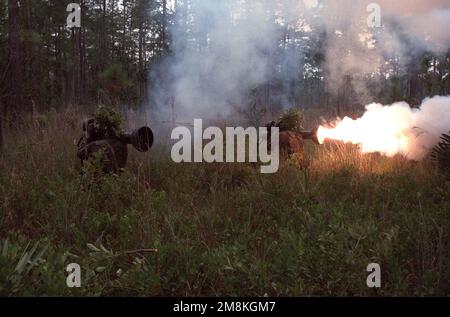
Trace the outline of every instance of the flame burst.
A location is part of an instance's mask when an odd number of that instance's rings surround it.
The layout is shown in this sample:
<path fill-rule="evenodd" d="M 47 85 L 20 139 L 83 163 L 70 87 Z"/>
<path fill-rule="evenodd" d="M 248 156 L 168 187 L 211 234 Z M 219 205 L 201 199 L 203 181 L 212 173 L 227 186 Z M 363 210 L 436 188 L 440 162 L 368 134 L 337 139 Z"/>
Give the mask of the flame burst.
<path fill-rule="evenodd" d="M 422 159 L 436 143 L 440 133 L 450 128 L 450 97 L 435 97 L 424 101 L 421 109 L 411 109 L 406 102 L 396 103 L 390 106 L 384 106 L 380 104 L 372 104 L 366 107 L 367 111 L 362 117 L 355 120 L 347 117 L 334 123 L 330 126 L 321 126 L 318 130 L 318 141 L 323 144 L 327 140 L 336 140 L 359 145 L 361 152 L 366 153 L 378 152 L 387 156 L 393 156 L 400 153 L 411 159 L 418 160 Z"/>

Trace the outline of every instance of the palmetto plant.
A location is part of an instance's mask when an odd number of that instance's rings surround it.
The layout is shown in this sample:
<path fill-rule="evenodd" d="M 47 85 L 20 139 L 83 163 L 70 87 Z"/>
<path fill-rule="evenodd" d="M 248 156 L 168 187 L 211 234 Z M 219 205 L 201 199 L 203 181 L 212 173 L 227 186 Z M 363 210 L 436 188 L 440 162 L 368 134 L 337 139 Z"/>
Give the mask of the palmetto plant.
<path fill-rule="evenodd" d="M 449 134 L 443 134 L 441 137 L 441 142 L 437 145 L 436 145 L 431 154 L 431 158 L 436 162 L 441 169 L 448 171 L 450 171 L 450 131 Z"/>

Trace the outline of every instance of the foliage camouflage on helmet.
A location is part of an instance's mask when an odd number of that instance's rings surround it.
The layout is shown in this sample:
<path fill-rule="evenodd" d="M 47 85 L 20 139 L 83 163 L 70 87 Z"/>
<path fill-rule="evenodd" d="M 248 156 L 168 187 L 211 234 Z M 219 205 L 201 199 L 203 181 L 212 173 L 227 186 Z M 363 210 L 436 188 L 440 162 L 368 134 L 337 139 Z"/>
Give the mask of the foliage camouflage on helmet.
<path fill-rule="evenodd" d="M 105 138 L 120 138 L 124 133 L 121 127 L 122 122 L 122 118 L 121 114 L 117 111 L 111 108 L 101 105 L 100 105 L 94 115 L 94 126 L 95 134 L 103 136 Z"/>
<path fill-rule="evenodd" d="M 294 109 L 290 109 L 282 114 L 279 119 L 278 127 L 280 128 L 280 132 L 284 131 L 288 131 L 299 132 L 303 129 L 303 115 L 301 110 L 300 109 L 296 109 L 292 108 Z"/>

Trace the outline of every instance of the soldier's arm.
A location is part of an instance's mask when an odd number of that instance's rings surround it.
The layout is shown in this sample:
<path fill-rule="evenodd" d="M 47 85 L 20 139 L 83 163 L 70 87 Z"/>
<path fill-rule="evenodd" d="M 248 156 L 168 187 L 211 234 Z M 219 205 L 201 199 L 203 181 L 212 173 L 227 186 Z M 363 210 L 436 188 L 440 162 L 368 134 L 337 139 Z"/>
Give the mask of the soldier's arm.
<path fill-rule="evenodd" d="M 87 160 L 88 158 L 89 153 L 88 152 L 87 145 L 85 137 L 81 137 L 78 142 L 77 149 L 77 157 L 81 160 Z"/>

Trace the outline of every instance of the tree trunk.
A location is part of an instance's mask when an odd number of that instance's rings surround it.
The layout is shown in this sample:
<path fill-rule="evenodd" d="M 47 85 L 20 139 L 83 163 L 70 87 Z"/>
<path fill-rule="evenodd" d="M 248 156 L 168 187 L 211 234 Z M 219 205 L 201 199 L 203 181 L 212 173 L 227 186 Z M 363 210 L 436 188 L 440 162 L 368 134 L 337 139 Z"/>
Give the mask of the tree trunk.
<path fill-rule="evenodd" d="M 81 84 L 81 69 L 80 71 L 81 65 L 81 56 L 80 58 L 81 52 L 80 53 L 81 45 L 81 28 L 72 28 L 72 37 L 73 53 L 71 63 L 72 67 L 71 90 L 71 102 L 74 104 L 80 104 Z"/>
<path fill-rule="evenodd" d="M 0 105 L 0 153 L 3 149 L 4 140 L 3 133 L 3 108 L 1 102 Z"/>
<path fill-rule="evenodd" d="M 23 101 L 23 60 L 21 52 L 20 31 L 19 16 L 20 10 L 19 5 L 19 1 L 15 0 L 8 0 L 9 28 L 9 47 L 10 75 L 10 80 L 8 84 L 10 87 L 10 95 L 5 106 L 7 110 L 5 112 L 14 107 L 14 112 L 17 113 L 22 105 Z"/>
<path fill-rule="evenodd" d="M 121 54 L 120 58 L 123 60 L 126 60 L 126 42 L 127 30 L 128 16 L 127 10 L 128 2 L 127 0 L 123 0 L 123 26 L 122 43 Z"/>
<path fill-rule="evenodd" d="M 138 43 L 138 54 L 139 58 L 138 63 L 138 91 L 139 103 L 142 104 L 144 103 L 145 95 L 145 76 L 144 71 L 145 73 L 144 66 L 144 49 L 145 37 L 144 24 L 143 22 L 140 26 L 139 30 Z"/>
<path fill-rule="evenodd" d="M 101 47 L 100 49 L 101 53 L 101 70 L 104 71 L 106 66 L 108 53 L 107 51 L 106 26 L 106 0 L 103 0 L 102 5 L 102 18 L 101 35 L 101 39 L 100 43 Z"/>
<path fill-rule="evenodd" d="M 161 39 L 162 43 L 161 48 L 161 53 L 163 53 L 166 51 L 167 45 L 167 4 L 167 0 L 162 0 L 162 8 L 163 12 L 162 23 L 162 34 Z"/>

